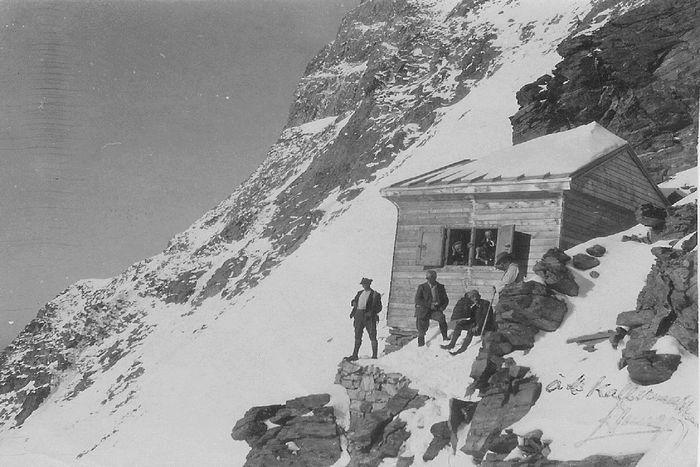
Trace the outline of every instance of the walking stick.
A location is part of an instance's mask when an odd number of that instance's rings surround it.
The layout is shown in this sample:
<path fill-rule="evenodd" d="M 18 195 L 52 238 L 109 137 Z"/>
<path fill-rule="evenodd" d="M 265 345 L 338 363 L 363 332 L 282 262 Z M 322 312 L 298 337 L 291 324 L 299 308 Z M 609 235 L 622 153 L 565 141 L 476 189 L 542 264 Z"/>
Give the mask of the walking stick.
<path fill-rule="evenodd" d="M 484 329 L 488 320 L 493 309 L 493 301 L 495 297 L 498 292 L 494 290 L 494 293 L 490 302 L 489 309 L 488 309 L 485 317 L 480 330 L 479 334 L 480 338 L 483 334 Z"/>

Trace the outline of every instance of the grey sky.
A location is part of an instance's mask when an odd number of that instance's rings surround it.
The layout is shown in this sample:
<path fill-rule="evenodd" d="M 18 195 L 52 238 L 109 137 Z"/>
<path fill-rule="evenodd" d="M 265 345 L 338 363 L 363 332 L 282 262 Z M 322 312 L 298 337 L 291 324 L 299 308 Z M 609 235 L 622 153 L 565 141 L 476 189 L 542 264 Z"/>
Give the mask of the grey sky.
<path fill-rule="evenodd" d="M 310 58 L 334 36 L 343 14 L 360 1 L 356 0 L 118 1 L 0 2 L 0 251 L 0 348 L 4 346 L 35 315 L 38 308 L 77 279 L 112 276 L 139 259 L 160 252 L 170 238 L 228 195 L 259 163 L 284 123 L 295 86 Z"/>

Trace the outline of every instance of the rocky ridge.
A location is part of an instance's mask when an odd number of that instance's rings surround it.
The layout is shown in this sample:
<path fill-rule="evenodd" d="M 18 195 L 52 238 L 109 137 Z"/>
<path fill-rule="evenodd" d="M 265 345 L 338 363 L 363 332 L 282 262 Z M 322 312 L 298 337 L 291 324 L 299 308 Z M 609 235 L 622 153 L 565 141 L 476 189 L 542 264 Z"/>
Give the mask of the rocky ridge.
<path fill-rule="evenodd" d="M 671 239 L 677 242 L 684 237 L 689 237 L 680 244 L 680 248 L 670 247 L 653 247 L 652 252 L 657 260 L 649 273 L 645 286 L 639 294 L 636 309 L 618 314 L 618 340 L 624 335 L 629 336 L 622 354 L 620 365 L 627 367 L 631 379 L 641 385 L 657 384 L 669 379 L 680 363 L 680 355 L 657 351 L 655 345 L 662 336 L 672 336 L 684 349 L 698 356 L 698 303 L 697 280 L 697 207 L 694 203 L 668 208 L 658 217 L 640 219 L 650 225 L 650 235 L 657 240 Z"/>
<path fill-rule="evenodd" d="M 552 72 L 523 87 L 517 94 L 520 109 L 511 119 L 513 126 L 513 142 L 518 143 L 540 136 L 596 121 L 629 142 L 657 183 L 682 170 L 697 165 L 698 88 L 697 83 L 700 78 L 700 34 L 697 25 L 700 20 L 700 8 L 695 0 L 657 0 L 633 9 L 594 30 L 584 20 L 578 31 L 559 45 L 558 50 L 563 59 Z"/>

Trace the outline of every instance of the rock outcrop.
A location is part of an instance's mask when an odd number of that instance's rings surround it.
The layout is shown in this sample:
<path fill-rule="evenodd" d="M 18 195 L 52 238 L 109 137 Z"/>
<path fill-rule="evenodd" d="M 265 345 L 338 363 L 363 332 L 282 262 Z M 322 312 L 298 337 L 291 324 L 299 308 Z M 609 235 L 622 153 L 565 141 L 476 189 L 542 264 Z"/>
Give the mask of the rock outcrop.
<path fill-rule="evenodd" d="M 341 454 L 340 434 L 342 430 L 337 426 L 333 407 L 326 407 L 331 397 L 327 394 L 317 394 L 289 400 L 285 404 L 254 407 L 247 411 L 243 418 L 236 423 L 231 434 L 233 439 L 247 442 L 252 448 L 246 459 L 245 467 L 297 466 L 302 467 L 326 467 L 335 464 Z M 268 428 L 268 424 L 277 426 Z"/>
<path fill-rule="evenodd" d="M 461 450 L 477 459 L 483 459 L 487 451 L 491 449 L 492 444 L 499 443 L 501 431 L 526 415 L 540 396 L 542 387 L 534 375 L 528 375 L 529 368 L 516 365 L 512 359 L 505 359 L 501 368 L 497 369 L 490 377 L 485 388 L 480 391 L 483 396 L 477 405 L 465 443 Z"/>
<path fill-rule="evenodd" d="M 518 143 L 540 136 L 596 121 L 629 142 L 657 182 L 676 172 L 696 165 L 698 98 L 697 84 L 700 79 L 700 63 L 697 59 L 700 41 L 697 25 L 700 19 L 696 0 L 658 0 L 631 10 L 594 31 L 580 30 L 561 43 L 557 50 L 563 58 L 551 74 L 523 87 L 516 95 L 521 108 L 511 119 L 513 126 L 513 142 Z M 589 18 L 584 19 L 582 27 L 587 28 Z"/>
<path fill-rule="evenodd" d="M 475 409 L 466 441 L 461 450 L 477 459 L 483 459 L 488 450 L 499 449 L 503 446 L 503 430 L 524 416 L 541 395 L 541 385 L 535 375 L 530 374 L 529 368 L 517 365 L 513 359 L 505 356 L 515 350 L 528 350 L 533 347 L 536 334 L 541 331 L 551 332 L 558 329 L 567 311 L 566 304 L 555 297 L 555 292 L 579 290 L 571 273 L 565 265 L 571 258 L 559 249 L 550 249 L 538 263 L 541 274 L 545 276 L 546 285 L 532 281 L 509 284 L 500 293 L 498 303 L 494 311 L 497 329 L 483 336 L 482 345 L 472 366 L 470 376 L 474 379 L 466 393 L 479 390 L 480 399 Z"/>
<path fill-rule="evenodd" d="M 694 241 L 689 240 L 681 244 L 681 248 L 659 247 L 651 248 L 656 260 L 647 278 L 646 284 L 638 296 L 636 309 L 618 314 L 617 324 L 627 331 L 629 339 L 622 353 L 621 366 L 627 365 L 631 378 L 640 384 L 655 384 L 669 379 L 680 362 L 680 356 L 672 354 L 659 354 L 653 348 L 659 338 L 665 336 L 671 336 L 684 348 L 693 354 L 698 355 L 698 302 L 697 279 L 697 254 Z M 652 230 L 656 239 L 676 239 L 681 238 L 696 229 L 697 206 L 693 204 L 674 208 L 669 208 L 663 222 L 655 225 Z"/>

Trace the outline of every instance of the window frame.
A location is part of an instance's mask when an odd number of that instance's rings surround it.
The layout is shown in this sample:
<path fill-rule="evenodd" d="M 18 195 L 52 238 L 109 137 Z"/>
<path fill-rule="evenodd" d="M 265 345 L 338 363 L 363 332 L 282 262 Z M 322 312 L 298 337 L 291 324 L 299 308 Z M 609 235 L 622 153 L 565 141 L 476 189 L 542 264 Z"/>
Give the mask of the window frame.
<path fill-rule="evenodd" d="M 442 262 L 443 266 L 452 267 L 485 268 L 492 268 L 493 265 L 474 264 L 476 260 L 476 241 L 477 231 L 484 231 L 491 230 L 492 232 L 496 232 L 496 240 L 498 239 L 499 227 L 497 226 L 451 226 L 444 229 L 443 248 L 443 258 Z M 467 264 L 448 264 L 451 232 L 456 230 L 462 230 L 469 231 L 469 243 L 470 245 L 467 252 Z M 494 250 L 494 259 L 497 254 Z"/>
<path fill-rule="evenodd" d="M 504 224 L 499 226 L 493 225 L 459 225 L 424 227 L 420 232 L 418 248 L 416 259 L 416 264 L 428 268 L 493 268 L 494 265 L 475 264 L 476 254 L 476 239 L 477 231 L 483 231 L 490 230 L 496 233 L 494 260 L 503 250 L 513 254 L 513 246 L 515 231 L 515 224 Z M 468 248 L 467 255 L 467 264 L 448 264 L 450 251 L 450 244 L 451 232 L 460 230 L 469 232 L 469 242 L 472 245 Z M 441 249 L 440 260 L 434 265 L 435 261 L 423 261 L 424 254 L 429 249 L 435 253 L 434 246 L 426 245 L 425 238 L 429 236 L 436 238 L 441 236 Z M 502 238 L 503 233 L 508 235 L 508 231 L 510 238 L 509 244 L 507 239 Z M 428 255 L 429 258 L 437 258 L 437 256 Z M 441 235 L 436 235 L 438 231 L 441 231 Z"/>

